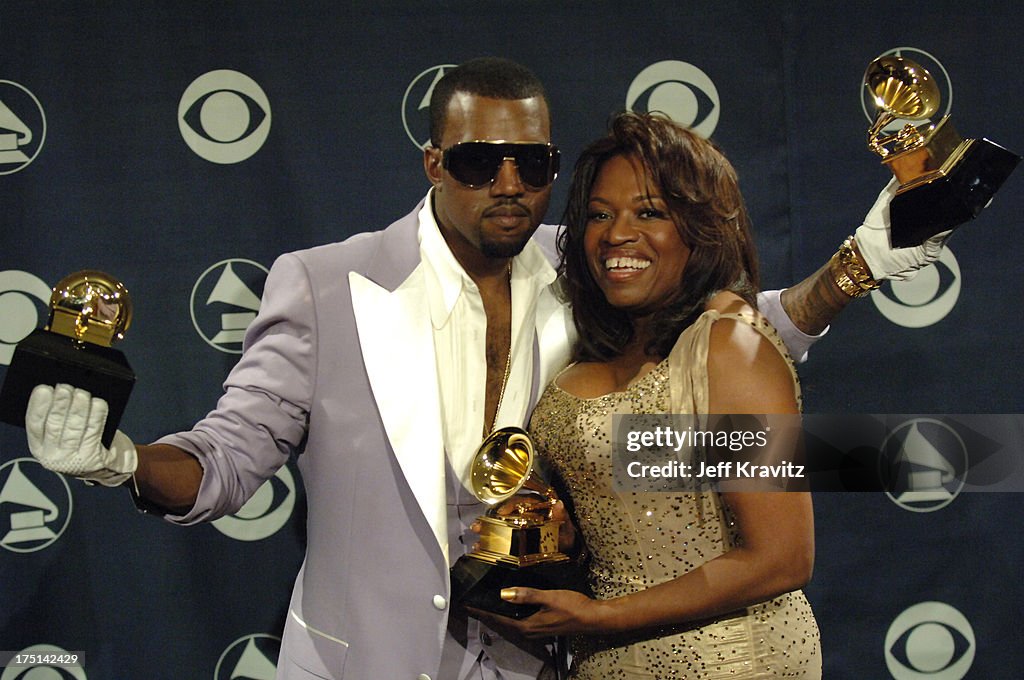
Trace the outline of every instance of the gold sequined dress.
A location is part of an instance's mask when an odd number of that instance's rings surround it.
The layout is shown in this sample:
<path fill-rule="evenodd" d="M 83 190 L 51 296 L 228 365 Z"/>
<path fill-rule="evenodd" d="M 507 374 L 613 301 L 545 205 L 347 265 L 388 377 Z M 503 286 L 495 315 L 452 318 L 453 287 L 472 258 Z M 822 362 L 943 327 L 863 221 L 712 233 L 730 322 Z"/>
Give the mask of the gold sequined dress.
<path fill-rule="evenodd" d="M 603 600 L 624 595 L 673 579 L 726 552 L 740 540 L 736 524 L 717 493 L 617 493 L 613 487 L 611 445 L 612 415 L 627 413 L 707 413 L 708 400 L 706 360 L 710 327 L 717 318 L 732 318 L 748 323 L 771 340 L 785 356 L 785 348 L 773 329 L 762 317 L 751 314 L 723 314 L 711 309 L 684 332 L 670 357 L 623 391 L 594 398 L 579 398 L 552 384 L 544 391 L 529 426 L 539 453 L 565 481 L 574 504 L 580 531 L 591 556 L 589 578 L 595 596 Z M 811 607 L 800 590 L 725 616 L 691 625 L 615 637 L 579 636 L 572 639 L 573 662 L 572 677 L 582 680 L 673 678 L 702 679 L 821 678 L 820 637 Z M 670 374 L 676 386 L 670 401 Z"/>

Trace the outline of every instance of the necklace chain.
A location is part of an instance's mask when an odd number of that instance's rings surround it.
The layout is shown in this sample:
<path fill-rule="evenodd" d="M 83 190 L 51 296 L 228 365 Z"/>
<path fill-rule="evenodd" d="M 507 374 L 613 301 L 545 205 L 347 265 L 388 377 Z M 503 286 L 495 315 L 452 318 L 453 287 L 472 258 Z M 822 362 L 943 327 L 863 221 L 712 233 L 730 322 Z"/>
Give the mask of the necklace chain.
<path fill-rule="evenodd" d="M 510 374 L 511 360 L 512 354 L 511 341 L 504 371 L 504 374 L 498 400 L 495 411 L 490 430 L 492 433 L 496 428 L 497 422 L 505 391 Z"/>
<path fill-rule="evenodd" d="M 512 349 L 511 326 L 510 328 L 509 345 L 503 377 L 497 403 L 489 432 L 485 432 L 485 436 L 491 432 L 495 431 L 503 399 L 510 374 L 512 355 Z M 508 265 L 508 276 L 509 284 L 511 287 L 512 262 L 510 258 Z"/>

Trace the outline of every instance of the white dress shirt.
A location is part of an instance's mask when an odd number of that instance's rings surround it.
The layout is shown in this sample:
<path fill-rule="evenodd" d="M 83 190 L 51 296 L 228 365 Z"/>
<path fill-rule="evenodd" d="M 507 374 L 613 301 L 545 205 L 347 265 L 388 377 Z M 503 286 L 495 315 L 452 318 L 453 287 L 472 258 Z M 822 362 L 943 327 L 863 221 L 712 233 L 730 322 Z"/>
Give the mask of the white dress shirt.
<path fill-rule="evenodd" d="M 443 434 L 445 449 L 453 468 L 468 489 L 470 464 L 483 438 L 485 427 L 490 431 L 490 423 L 484 424 L 486 377 L 486 341 L 487 321 L 479 289 L 452 254 L 437 226 L 429 197 L 419 215 L 419 235 L 433 330 L 443 421 Z M 511 359 L 508 378 L 495 422 L 496 427 L 510 426 L 523 427 L 527 419 L 532 386 L 536 304 L 539 293 L 556 279 L 556 272 L 538 246 L 530 240 L 519 255 L 512 259 L 511 282 Z"/>

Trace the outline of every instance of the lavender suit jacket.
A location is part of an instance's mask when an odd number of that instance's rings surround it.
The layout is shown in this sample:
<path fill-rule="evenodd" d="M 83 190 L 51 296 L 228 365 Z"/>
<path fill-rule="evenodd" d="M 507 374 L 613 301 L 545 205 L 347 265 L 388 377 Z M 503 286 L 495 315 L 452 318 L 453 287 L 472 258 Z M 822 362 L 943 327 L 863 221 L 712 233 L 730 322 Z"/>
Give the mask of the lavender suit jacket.
<path fill-rule="evenodd" d="M 278 679 L 341 678 L 437 678 L 449 610 L 444 450 L 432 334 L 424 288 L 417 235 L 419 204 L 411 213 L 381 232 L 361 234 L 340 243 L 284 255 L 275 262 L 268 277 L 259 315 L 247 331 L 243 355 L 225 382 L 226 391 L 214 411 L 190 431 L 161 439 L 195 454 L 205 471 L 195 507 L 186 515 L 167 519 L 186 525 L 233 513 L 296 451 L 308 499 L 307 552 L 293 590 L 278 663 Z M 571 316 L 547 288 L 538 300 L 535 345 L 535 385 L 544 386 L 569 359 Z M 534 239 L 553 258 L 554 227 L 542 226 Z"/>

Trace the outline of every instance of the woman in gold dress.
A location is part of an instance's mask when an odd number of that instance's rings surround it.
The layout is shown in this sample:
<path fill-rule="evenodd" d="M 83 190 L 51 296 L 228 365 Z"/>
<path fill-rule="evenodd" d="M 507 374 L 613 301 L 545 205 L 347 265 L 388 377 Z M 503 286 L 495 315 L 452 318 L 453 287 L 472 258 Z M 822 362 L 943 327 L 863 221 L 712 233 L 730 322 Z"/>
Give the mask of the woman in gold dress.
<path fill-rule="evenodd" d="M 810 578 L 814 556 L 813 514 L 809 493 L 760 491 L 620 491 L 612 481 L 612 423 L 615 414 L 799 414 L 800 396 L 795 371 L 782 342 L 754 306 L 758 263 L 735 171 L 714 145 L 660 115 L 625 113 L 614 118 L 608 134 L 585 149 L 574 171 L 562 242 L 564 274 L 579 336 L 574 362 L 546 389 L 532 417 L 530 431 L 540 454 L 561 479 L 569 494 L 578 535 L 589 553 L 588 575 L 594 598 L 573 591 L 509 589 L 501 595 L 512 602 L 541 605 L 536 615 L 508 624 L 527 637 L 570 636 L 574 678 L 821 678 L 819 630 L 801 588 Z"/>

